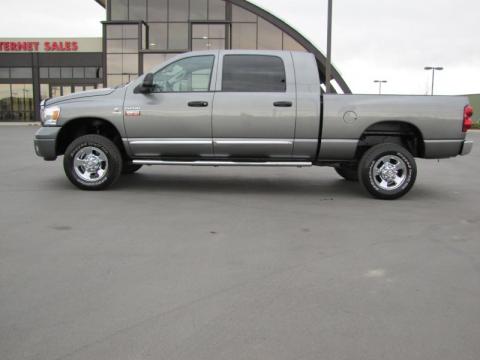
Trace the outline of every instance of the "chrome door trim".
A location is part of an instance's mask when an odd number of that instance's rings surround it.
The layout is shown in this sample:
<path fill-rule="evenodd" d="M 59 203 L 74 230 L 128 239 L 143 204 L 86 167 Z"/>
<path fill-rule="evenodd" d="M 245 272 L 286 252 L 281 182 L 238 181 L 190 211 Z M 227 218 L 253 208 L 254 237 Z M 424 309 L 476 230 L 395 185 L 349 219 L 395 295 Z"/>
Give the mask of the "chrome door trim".
<path fill-rule="evenodd" d="M 294 140 L 279 139 L 214 139 L 214 144 L 223 145 L 292 145 Z"/>
<path fill-rule="evenodd" d="M 132 145 L 201 145 L 203 144 L 208 145 L 212 145 L 212 140 L 208 139 L 129 139 L 128 142 Z"/>
<path fill-rule="evenodd" d="M 318 143 L 318 139 L 294 139 L 294 142 L 297 143 Z"/>

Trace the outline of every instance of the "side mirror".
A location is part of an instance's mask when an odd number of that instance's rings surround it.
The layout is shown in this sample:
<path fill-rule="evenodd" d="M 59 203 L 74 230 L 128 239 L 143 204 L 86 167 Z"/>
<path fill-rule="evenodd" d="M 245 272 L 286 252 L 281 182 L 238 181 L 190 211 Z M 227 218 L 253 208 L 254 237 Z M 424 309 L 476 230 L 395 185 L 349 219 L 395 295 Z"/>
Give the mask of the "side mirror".
<path fill-rule="evenodd" d="M 151 73 L 147 73 L 144 77 L 142 86 L 145 88 L 153 88 L 154 84 L 153 83 L 153 74 Z"/>
<path fill-rule="evenodd" d="M 153 74 L 151 73 L 147 73 L 144 78 L 142 84 L 137 86 L 134 91 L 136 93 L 150 93 L 154 87 L 153 78 Z"/>

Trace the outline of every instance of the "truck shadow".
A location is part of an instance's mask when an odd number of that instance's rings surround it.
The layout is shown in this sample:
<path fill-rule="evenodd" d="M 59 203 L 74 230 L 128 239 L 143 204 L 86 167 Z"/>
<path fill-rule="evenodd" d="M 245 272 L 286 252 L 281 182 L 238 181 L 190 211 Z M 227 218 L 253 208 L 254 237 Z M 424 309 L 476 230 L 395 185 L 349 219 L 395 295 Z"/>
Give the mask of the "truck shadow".
<path fill-rule="evenodd" d="M 282 177 L 258 177 L 250 176 L 236 177 L 232 175 L 217 176 L 200 174 L 139 174 L 123 176 L 114 187 L 114 190 L 142 192 L 193 192 L 227 194 L 281 194 L 306 196 L 310 195 L 321 196 L 326 198 L 339 197 L 346 197 L 369 198 L 368 194 L 364 191 L 360 184 L 345 181 L 341 179 L 321 178 L 306 179 L 302 178 L 294 178 L 290 176 Z"/>

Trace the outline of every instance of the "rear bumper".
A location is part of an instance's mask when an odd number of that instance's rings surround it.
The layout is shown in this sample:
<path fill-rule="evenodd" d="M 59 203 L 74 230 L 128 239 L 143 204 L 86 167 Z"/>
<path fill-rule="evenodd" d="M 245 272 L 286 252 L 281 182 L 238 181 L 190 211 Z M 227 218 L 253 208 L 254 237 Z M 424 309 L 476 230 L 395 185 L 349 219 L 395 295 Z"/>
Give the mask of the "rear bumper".
<path fill-rule="evenodd" d="M 462 156 L 470 154 L 472 150 L 474 142 L 472 141 L 467 140 L 463 142 L 462 148 L 460 154 Z"/>
<path fill-rule="evenodd" d="M 59 127 L 41 127 L 36 133 L 34 137 L 34 147 L 36 155 L 40 157 L 44 158 L 44 160 L 51 161 L 55 160 L 57 156 L 56 151 L 56 142 L 57 136 L 61 128 Z"/>

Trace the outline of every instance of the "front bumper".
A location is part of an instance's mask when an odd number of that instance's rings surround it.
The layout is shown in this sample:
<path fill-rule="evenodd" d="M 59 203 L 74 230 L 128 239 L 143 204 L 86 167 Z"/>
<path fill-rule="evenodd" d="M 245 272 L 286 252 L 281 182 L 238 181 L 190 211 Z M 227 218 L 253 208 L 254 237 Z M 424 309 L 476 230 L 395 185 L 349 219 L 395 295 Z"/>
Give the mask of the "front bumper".
<path fill-rule="evenodd" d="M 61 127 L 41 127 L 36 133 L 34 137 L 34 148 L 37 156 L 45 158 L 43 160 L 51 161 L 55 160 L 57 156 L 56 151 L 56 142 L 57 136 L 60 131 Z"/>
<path fill-rule="evenodd" d="M 473 141 L 467 140 L 466 139 L 463 143 L 462 148 L 460 154 L 462 156 L 470 154 L 472 150 L 473 146 Z"/>

